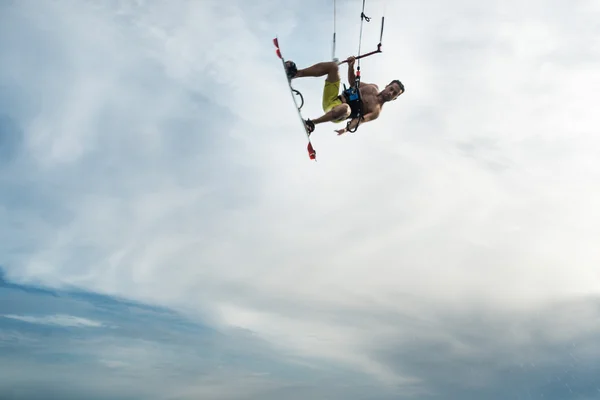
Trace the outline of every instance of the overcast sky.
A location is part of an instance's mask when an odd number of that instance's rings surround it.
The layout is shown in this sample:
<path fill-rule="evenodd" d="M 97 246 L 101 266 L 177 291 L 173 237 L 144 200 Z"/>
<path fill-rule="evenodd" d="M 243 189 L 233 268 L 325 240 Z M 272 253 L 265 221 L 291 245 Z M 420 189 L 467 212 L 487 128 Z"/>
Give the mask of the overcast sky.
<path fill-rule="evenodd" d="M 0 321 L 0 396 L 17 399 L 154 399 L 159 400 L 220 399 L 591 399 L 600 396 L 600 302 L 600 186 L 598 93 L 600 88 L 600 4 L 596 1 L 366 1 L 362 52 L 374 50 L 379 40 L 381 16 L 385 15 L 382 53 L 361 60 L 362 81 L 383 86 L 395 78 L 403 81 L 407 92 L 385 107 L 381 117 L 350 134 L 336 137 L 334 124 L 318 125 L 312 139 L 318 162 L 308 160 L 306 141 L 271 40 L 278 35 L 283 53 L 300 67 L 332 59 L 333 1 L 168 1 L 0 1 Z M 361 0 L 337 0 L 337 57 L 343 59 L 358 52 Z M 304 117 L 319 117 L 324 77 L 293 81 L 305 97 Z"/>

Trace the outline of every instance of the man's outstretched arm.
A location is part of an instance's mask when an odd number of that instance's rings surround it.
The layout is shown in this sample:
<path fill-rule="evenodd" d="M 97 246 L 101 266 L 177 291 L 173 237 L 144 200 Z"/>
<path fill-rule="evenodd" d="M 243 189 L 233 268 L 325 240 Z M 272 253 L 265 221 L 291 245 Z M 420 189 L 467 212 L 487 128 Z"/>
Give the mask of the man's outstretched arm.
<path fill-rule="evenodd" d="M 353 118 L 348 126 L 340 130 L 336 130 L 339 136 L 340 135 L 350 130 L 354 130 L 359 124 L 359 119 L 357 118 Z M 378 118 L 379 114 L 379 111 L 375 111 L 364 115 L 364 116 L 360 122 L 361 124 L 367 122 L 372 121 Z"/>

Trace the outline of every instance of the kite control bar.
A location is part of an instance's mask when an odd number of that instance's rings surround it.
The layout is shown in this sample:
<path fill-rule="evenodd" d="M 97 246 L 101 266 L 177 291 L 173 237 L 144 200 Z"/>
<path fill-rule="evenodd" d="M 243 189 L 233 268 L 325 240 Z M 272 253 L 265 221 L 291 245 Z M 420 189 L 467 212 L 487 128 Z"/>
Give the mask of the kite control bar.
<path fill-rule="evenodd" d="M 377 46 L 377 50 L 372 51 L 368 53 L 360 55 L 359 55 L 354 59 L 358 60 L 362 58 L 370 56 L 374 54 L 381 53 L 382 40 L 384 25 L 384 16 L 382 16 L 381 23 L 380 40 Z M 364 13 L 364 1 L 363 4 L 363 13 L 361 13 L 361 19 L 365 19 L 368 23 L 370 20 L 370 18 L 365 16 Z M 340 65 L 347 62 L 347 60 L 345 60 L 337 63 Z M 359 54 L 360 52 L 360 43 L 359 45 Z M 361 31 L 362 31 L 362 23 L 361 25 Z M 362 32 L 361 32 L 361 36 L 362 36 Z"/>
<path fill-rule="evenodd" d="M 380 53 L 382 52 L 381 48 L 381 44 L 380 42 L 377 46 L 377 50 L 372 51 L 368 53 L 360 55 L 354 58 L 356 59 L 356 60 L 370 56 L 374 54 Z M 338 65 L 345 64 L 343 63 L 347 63 L 347 60 L 342 61 L 338 62 Z"/>

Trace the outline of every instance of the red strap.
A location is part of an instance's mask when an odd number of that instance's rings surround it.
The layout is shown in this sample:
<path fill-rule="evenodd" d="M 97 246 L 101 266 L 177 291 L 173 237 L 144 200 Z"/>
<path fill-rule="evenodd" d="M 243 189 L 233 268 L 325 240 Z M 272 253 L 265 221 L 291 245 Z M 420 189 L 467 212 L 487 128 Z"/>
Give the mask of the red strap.
<path fill-rule="evenodd" d="M 309 156 L 311 160 L 316 160 L 316 153 L 312 146 L 312 144 L 313 143 L 309 142 L 307 148 L 309 155 Z"/>

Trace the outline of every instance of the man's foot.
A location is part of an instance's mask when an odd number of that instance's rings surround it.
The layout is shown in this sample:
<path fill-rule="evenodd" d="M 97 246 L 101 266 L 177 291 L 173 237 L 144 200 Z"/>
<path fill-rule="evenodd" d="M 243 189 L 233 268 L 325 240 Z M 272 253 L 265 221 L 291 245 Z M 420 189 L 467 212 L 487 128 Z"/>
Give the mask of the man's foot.
<path fill-rule="evenodd" d="M 290 80 L 294 78 L 297 72 L 297 68 L 294 62 L 292 61 L 286 61 L 285 63 L 285 67 L 288 79 L 290 79 Z"/>
<path fill-rule="evenodd" d="M 305 122 L 305 126 L 309 134 L 309 135 L 315 130 L 315 126 L 314 122 L 309 119 L 308 119 L 303 122 Z"/>

